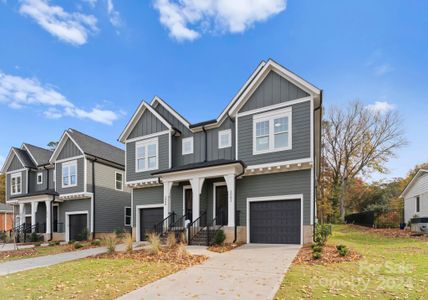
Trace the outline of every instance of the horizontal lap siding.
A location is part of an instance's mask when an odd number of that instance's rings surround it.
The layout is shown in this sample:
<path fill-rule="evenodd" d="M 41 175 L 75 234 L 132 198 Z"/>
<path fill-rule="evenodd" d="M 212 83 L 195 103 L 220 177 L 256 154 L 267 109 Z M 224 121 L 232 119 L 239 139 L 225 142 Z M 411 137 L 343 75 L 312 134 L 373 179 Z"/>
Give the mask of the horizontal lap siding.
<path fill-rule="evenodd" d="M 284 195 L 297 194 L 303 194 L 304 199 L 303 206 L 304 209 L 303 214 L 304 215 L 303 222 L 305 225 L 310 224 L 311 200 L 311 170 L 303 170 L 301 171 L 295 171 L 265 175 L 250 176 L 237 180 L 237 208 L 240 212 L 240 225 L 245 226 L 246 224 L 247 198 L 254 197 L 260 197 Z"/>
<path fill-rule="evenodd" d="M 38 171 L 30 171 L 29 174 L 29 185 L 30 193 L 33 192 L 37 191 L 46 190 L 48 185 L 47 184 L 47 170 L 40 170 Z M 38 173 L 42 173 L 42 184 L 37 184 L 37 175 Z M 52 184 L 51 186 L 50 184 L 50 188 L 53 188 Z M 49 178 L 49 181 L 51 181 L 51 178 Z"/>
<path fill-rule="evenodd" d="M 89 216 L 89 220 L 87 225 L 88 227 L 89 232 L 90 230 L 91 218 L 92 214 L 91 209 L 91 200 L 89 199 L 81 199 L 79 200 L 66 200 L 63 202 L 59 203 L 59 223 L 63 223 L 64 225 L 64 233 L 65 231 L 65 216 L 67 212 L 88 211 Z"/>
<path fill-rule="evenodd" d="M 247 165 L 262 164 L 272 162 L 291 160 L 306 158 L 310 158 L 310 101 L 292 105 L 292 149 L 284 151 L 253 155 L 253 115 L 239 117 L 238 122 L 238 146 L 238 159 L 243 160 Z"/>
<path fill-rule="evenodd" d="M 140 205 L 163 204 L 163 186 L 158 186 L 154 187 L 138 189 L 134 189 L 133 192 L 133 209 L 134 215 L 133 222 L 133 226 L 135 226 L 136 218 L 135 214 L 138 213 L 136 209 L 136 206 Z"/>
<path fill-rule="evenodd" d="M 150 174 L 157 171 L 153 170 L 146 172 L 142 172 L 136 173 L 135 171 L 136 163 L 135 159 L 136 155 L 135 146 L 136 142 L 130 142 L 126 144 L 126 152 L 127 166 L 126 181 L 132 181 L 141 180 L 154 177 Z M 157 137 L 158 141 L 159 161 L 159 170 L 168 169 L 169 165 L 169 134 L 165 134 Z"/>

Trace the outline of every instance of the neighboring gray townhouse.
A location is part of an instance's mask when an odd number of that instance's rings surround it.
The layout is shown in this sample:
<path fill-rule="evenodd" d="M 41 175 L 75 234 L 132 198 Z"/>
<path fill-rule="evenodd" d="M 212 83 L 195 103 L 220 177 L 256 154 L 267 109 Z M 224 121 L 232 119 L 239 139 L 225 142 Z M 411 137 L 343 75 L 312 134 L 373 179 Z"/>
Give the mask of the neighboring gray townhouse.
<path fill-rule="evenodd" d="M 251 243 L 279 243 L 300 244 L 312 241 L 314 221 L 316 217 L 316 184 L 318 180 L 320 150 L 322 91 L 316 87 L 272 60 L 261 63 L 219 116 L 213 120 L 192 124 L 159 97 L 155 97 L 150 103 L 142 102 L 118 139 L 126 145 L 126 185 L 132 188 L 132 220 L 133 234 L 136 240 L 143 240 L 151 230 L 163 234 L 177 229 L 187 233 L 189 243 L 205 241 L 210 244 L 213 233 L 220 228 L 225 232 L 227 241 L 239 241 Z"/>
<path fill-rule="evenodd" d="M 79 240 L 89 238 L 99 237 L 106 233 L 110 233 L 117 229 L 130 230 L 131 196 L 129 188 L 124 185 L 125 151 L 73 129 L 68 129 L 63 134 L 54 152 L 52 151 L 24 143 L 21 148 L 12 148 L 1 171 L 6 174 L 6 201 L 14 207 L 15 227 L 44 234 L 46 240 Z"/>

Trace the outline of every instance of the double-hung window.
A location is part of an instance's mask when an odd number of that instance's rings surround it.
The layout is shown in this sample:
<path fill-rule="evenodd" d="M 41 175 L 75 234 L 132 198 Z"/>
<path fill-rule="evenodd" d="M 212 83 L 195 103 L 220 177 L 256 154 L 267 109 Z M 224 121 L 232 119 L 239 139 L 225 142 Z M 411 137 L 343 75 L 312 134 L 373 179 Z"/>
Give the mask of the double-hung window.
<path fill-rule="evenodd" d="M 124 225 L 127 226 L 131 226 L 131 213 L 132 215 L 131 207 L 125 207 L 124 216 Z"/>
<path fill-rule="evenodd" d="M 182 138 L 182 153 L 183 155 L 192 154 L 193 152 L 193 137 Z"/>
<path fill-rule="evenodd" d="M 22 192 L 22 177 L 21 173 L 15 173 L 11 175 L 11 195 L 15 195 L 23 193 Z"/>
<path fill-rule="evenodd" d="M 123 191 L 123 174 L 118 172 L 115 172 L 115 189 L 119 191 Z"/>
<path fill-rule="evenodd" d="M 38 172 L 37 175 L 37 184 L 42 184 L 43 182 L 43 174 L 42 172 Z"/>
<path fill-rule="evenodd" d="M 158 169 L 158 139 L 156 138 L 145 141 L 141 141 L 136 143 L 136 172 L 143 172 Z"/>
<path fill-rule="evenodd" d="M 259 154 L 280 151 L 288 150 L 292 148 L 292 112 L 290 108 L 280 110 L 261 114 L 253 116 L 253 154 Z"/>
<path fill-rule="evenodd" d="M 77 161 L 69 161 L 71 162 L 66 162 L 62 164 L 62 187 L 64 188 L 68 187 L 77 186 Z"/>
<path fill-rule="evenodd" d="M 231 129 L 226 129 L 228 130 L 223 130 L 218 132 L 218 147 L 219 149 L 231 147 L 232 145 L 232 133 Z"/>

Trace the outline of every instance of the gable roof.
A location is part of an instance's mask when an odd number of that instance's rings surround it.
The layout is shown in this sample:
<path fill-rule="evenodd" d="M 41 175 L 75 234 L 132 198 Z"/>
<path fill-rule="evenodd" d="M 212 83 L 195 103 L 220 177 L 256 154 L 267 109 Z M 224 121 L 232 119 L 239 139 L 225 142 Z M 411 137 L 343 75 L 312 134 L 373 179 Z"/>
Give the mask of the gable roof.
<path fill-rule="evenodd" d="M 428 170 L 426 169 L 419 169 L 418 171 L 407 185 L 401 194 L 400 197 L 404 198 L 405 195 L 416 182 L 421 176 L 427 173 L 428 173 Z"/>
<path fill-rule="evenodd" d="M 134 113 L 132 117 L 121 134 L 118 140 L 123 143 L 124 143 L 138 122 L 138 121 L 143 114 L 145 110 L 148 110 L 158 119 L 170 130 L 174 129 L 173 128 L 171 124 L 164 118 L 149 104 L 144 101 L 142 101 L 139 106 Z"/>
<path fill-rule="evenodd" d="M 161 105 L 169 112 L 186 127 L 188 128 L 191 126 L 189 121 L 184 117 L 168 104 L 159 97 L 157 96 L 155 96 L 152 100 L 150 104 L 154 109 L 156 106 L 156 104 Z"/>
<path fill-rule="evenodd" d="M 32 159 L 30 157 L 26 150 L 19 149 L 21 148 L 12 147 L 9 152 L 1 171 L 2 173 L 6 173 L 12 161 L 14 156 L 16 156 L 20 162 L 23 168 L 35 168 L 36 166 Z"/>
<path fill-rule="evenodd" d="M 46 149 L 33 145 L 26 143 L 24 143 L 21 148 L 27 151 L 30 156 L 37 166 L 41 166 L 44 165 L 49 164 L 49 160 L 52 155 L 53 151 Z"/>
<path fill-rule="evenodd" d="M 52 155 L 50 159 L 51 162 L 54 161 L 61 151 L 67 139 L 70 139 L 79 149 L 83 154 L 87 155 L 111 162 L 120 165 L 124 166 L 125 162 L 125 151 L 112 145 L 107 143 L 88 135 L 74 129 L 70 128 L 65 131 L 56 149 Z"/>

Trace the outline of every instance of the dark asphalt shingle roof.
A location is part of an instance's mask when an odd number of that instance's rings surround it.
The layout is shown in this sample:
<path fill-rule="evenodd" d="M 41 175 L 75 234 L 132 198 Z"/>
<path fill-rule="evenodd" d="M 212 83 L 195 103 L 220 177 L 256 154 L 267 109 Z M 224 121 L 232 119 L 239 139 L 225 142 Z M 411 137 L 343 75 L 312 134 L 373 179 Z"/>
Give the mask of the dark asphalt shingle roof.
<path fill-rule="evenodd" d="M 5 212 L 5 211 L 9 211 L 12 212 L 13 210 L 12 206 L 4 203 L 0 203 L 0 211 Z"/>
<path fill-rule="evenodd" d="M 112 145 L 102 141 L 78 131 L 74 129 L 68 129 L 67 132 L 83 151 L 85 154 L 89 155 L 112 162 L 124 166 L 125 164 L 125 151 Z"/>
<path fill-rule="evenodd" d="M 223 165 L 239 163 L 245 168 L 245 164 L 240 160 L 236 160 L 220 159 L 219 160 L 215 160 L 203 162 L 193 163 L 164 170 L 152 173 L 152 175 L 158 175 L 162 174 L 188 170 L 197 169 L 208 167 L 218 166 Z"/>
<path fill-rule="evenodd" d="M 36 167 L 35 163 L 30 157 L 26 150 L 24 150 L 17 148 L 14 147 L 13 149 L 20 160 L 24 165 L 24 167 L 29 168 L 34 168 Z"/>
<path fill-rule="evenodd" d="M 39 166 L 42 165 L 48 164 L 53 151 L 36 146 L 30 144 L 24 143 L 25 146 L 37 162 Z"/>

